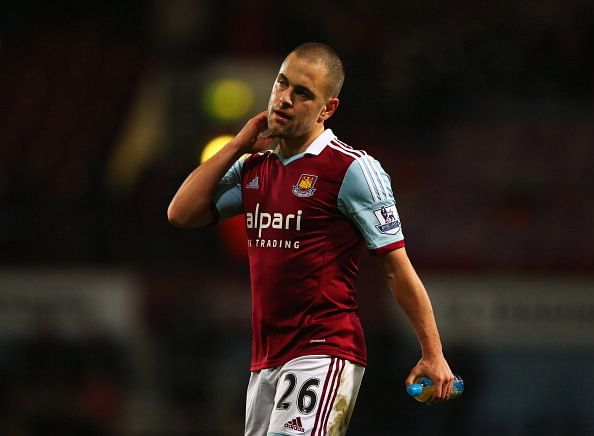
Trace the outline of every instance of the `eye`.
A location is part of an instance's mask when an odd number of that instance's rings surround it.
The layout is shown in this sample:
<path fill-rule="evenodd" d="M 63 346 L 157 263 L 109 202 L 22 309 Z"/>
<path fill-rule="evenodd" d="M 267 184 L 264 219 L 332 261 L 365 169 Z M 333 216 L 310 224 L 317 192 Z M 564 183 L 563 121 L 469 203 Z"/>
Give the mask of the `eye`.
<path fill-rule="evenodd" d="M 277 86 L 282 89 L 286 89 L 288 87 L 288 83 L 286 79 L 282 78 L 278 78 L 277 81 Z"/>
<path fill-rule="evenodd" d="M 295 90 L 295 94 L 302 100 L 314 99 L 313 98 L 313 96 L 311 92 L 304 88 L 298 87 Z"/>

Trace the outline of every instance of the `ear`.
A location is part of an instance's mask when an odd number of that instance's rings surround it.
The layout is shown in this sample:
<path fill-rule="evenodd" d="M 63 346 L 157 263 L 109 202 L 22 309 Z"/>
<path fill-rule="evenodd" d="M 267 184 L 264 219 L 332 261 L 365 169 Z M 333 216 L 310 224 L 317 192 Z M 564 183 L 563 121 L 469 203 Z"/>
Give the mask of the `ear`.
<path fill-rule="evenodd" d="M 334 98 L 330 98 L 325 105 L 318 119 L 318 122 L 323 122 L 330 118 L 334 113 L 337 109 L 339 105 L 339 99 L 335 97 Z"/>

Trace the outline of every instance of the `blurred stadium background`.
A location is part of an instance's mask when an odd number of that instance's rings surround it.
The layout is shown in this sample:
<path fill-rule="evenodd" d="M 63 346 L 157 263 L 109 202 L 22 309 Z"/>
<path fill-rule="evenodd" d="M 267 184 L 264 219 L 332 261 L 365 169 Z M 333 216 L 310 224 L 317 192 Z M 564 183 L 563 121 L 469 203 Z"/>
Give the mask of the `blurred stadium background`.
<path fill-rule="evenodd" d="M 340 109 L 328 125 L 345 141 L 378 157 L 392 176 L 410 254 L 431 293 L 450 363 L 468 384 L 463 398 L 434 408 L 421 407 L 404 395 L 403 378 L 419 356 L 414 337 L 384 287 L 372 258 L 364 259 L 359 291 L 371 359 L 349 434 L 362 436 L 413 435 L 594 435 L 591 394 L 594 389 L 594 211 L 594 4 L 589 0 L 420 2 L 371 0 L 274 2 L 268 0 L 38 1 L 3 1 L 0 32 L 0 435 L 188 435 L 231 436 L 241 434 L 249 357 L 249 293 L 240 220 L 212 229 L 180 232 L 166 222 L 166 205 L 184 177 L 199 161 L 205 145 L 221 135 L 233 134 L 249 116 L 263 109 L 280 61 L 298 43 L 313 40 L 328 42 L 342 54 L 348 71 Z"/>

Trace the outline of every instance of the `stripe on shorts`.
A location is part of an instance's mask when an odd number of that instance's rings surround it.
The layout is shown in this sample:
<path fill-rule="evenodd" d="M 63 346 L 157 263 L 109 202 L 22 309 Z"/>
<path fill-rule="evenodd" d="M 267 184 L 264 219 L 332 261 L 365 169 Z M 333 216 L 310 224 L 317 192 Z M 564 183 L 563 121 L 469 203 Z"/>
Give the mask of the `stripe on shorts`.
<path fill-rule="evenodd" d="M 311 435 L 314 436 L 325 436 L 325 431 L 340 384 L 341 375 L 346 363 L 344 359 L 334 358 L 334 356 L 331 360 L 321 396 L 321 402 L 317 410 L 315 421 Z"/>

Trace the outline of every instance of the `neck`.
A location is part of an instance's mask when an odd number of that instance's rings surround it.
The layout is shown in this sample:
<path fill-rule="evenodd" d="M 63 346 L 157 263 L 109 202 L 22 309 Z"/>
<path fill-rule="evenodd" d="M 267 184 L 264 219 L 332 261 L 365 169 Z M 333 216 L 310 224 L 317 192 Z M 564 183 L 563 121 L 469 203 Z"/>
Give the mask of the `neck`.
<path fill-rule="evenodd" d="M 321 125 L 302 137 L 292 138 L 280 139 L 278 145 L 280 153 L 285 157 L 290 157 L 300 153 L 304 152 L 307 148 L 324 130 L 324 126 Z"/>

